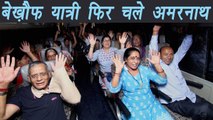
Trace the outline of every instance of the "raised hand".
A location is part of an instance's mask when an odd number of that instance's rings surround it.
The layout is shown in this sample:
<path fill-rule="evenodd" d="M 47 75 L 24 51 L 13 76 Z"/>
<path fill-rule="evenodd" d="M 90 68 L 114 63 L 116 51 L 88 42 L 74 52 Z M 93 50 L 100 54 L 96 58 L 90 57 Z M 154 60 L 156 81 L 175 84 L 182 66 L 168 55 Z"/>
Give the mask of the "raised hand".
<path fill-rule="evenodd" d="M 12 59 L 11 63 L 10 61 L 10 57 L 11 56 L 7 55 L 6 59 L 6 63 L 4 60 L 4 57 L 1 57 L 1 61 L 0 74 L 0 88 L 7 88 L 10 82 L 14 80 L 17 75 L 20 68 L 21 67 L 17 67 L 14 71 L 15 62 L 15 58 L 13 56 Z"/>
<path fill-rule="evenodd" d="M 127 32 L 123 32 L 122 36 L 119 36 L 119 41 L 121 44 L 125 44 L 126 41 L 128 37 Z"/>
<path fill-rule="evenodd" d="M 75 36 L 75 32 L 73 31 L 70 32 L 72 36 Z"/>
<path fill-rule="evenodd" d="M 160 64 L 160 52 L 158 52 L 154 50 L 150 50 L 149 52 L 151 59 L 147 58 L 149 62 L 150 62 L 155 65 L 156 64 Z"/>
<path fill-rule="evenodd" d="M 56 34 L 59 35 L 60 33 L 59 29 L 58 31 L 57 29 Z"/>
<path fill-rule="evenodd" d="M 112 59 L 113 63 L 114 61 L 115 67 L 115 73 L 121 73 L 123 66 L 124 68 L 124 63 L 126 63 L 121 61 L 121 57 L 119 55 L 115 55 Z"/>
<path fill-rule="evenodd" d="M 156 25 L 154 25 L 153 30 L 153 34 L 158 34 L 161 27 L 162 26 Z"/>
<path fill-rule="evenodd" d="M 90 33 L 88 37 L 90 45 L 93 46 L 95 45 L 96 41 L 96 37 L 92 34 Z"/>
<path fill-rule="evenodd" d="M 21 47 L 19 47 L 21 51 L 25 52 L 26 53 L 30 53 L 31 52 L 30 48 L 30 44 L 26 41 L 24 41 L 21 43 Z"/>
<path fill-rule="evenodd" d="M 83 27 L 86 27 L 88 23 L 84 22 L 83 25 Z"/>
<path fill-rule="evenodd" d="M 111 39 L 112 39 L 114 35 L 113 31 L 109 31 L 108 35 L 109 35 Z"/>
<path fill-rule="evenodd" d="M 54 72 L 57 68 L 58 69 L 64 67 L 65 64 L 67 59 L 64 55 L 60 53 L 61 54 L 57 55 L 56 56 L 55 64 L 51 63 L 51 66 Z"/>
<path fill-rule="evenodd" d="M 25 41 L 24 40 L 21 44 L 21 47 L 19 47 L 21 51 L 22 51 L 28 55 L 31 59 L 33 61 L 37 61 L 38 59 L 31 51 L 29 42 Z"/>

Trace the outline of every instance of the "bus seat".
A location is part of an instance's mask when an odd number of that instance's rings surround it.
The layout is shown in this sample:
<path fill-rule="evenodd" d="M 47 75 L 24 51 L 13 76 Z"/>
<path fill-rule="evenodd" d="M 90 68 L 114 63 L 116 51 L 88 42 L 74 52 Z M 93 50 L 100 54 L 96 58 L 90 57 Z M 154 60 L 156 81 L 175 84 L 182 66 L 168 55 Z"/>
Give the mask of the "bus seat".
<path fill-rule="evenodd" d="M 158 48 L 160 51 L 160 48 L 166 46 L 170 46 L 170 44 L 168 43 L 166 43 L 165 35 L 160 35 L 159 38 Z"/>
<path fill-rule="evenodd" d="M 99 70 L 98 73 L 99 75 L 98 80 L 99 78 L 99 83 L 101 86 L 106 98 L 111 98 L 113 101 L 116 108 L 116 109 L 113 108 L 112 105 L 113 107 L 112 103 L 109 102 L 109 99 L 107 99 L 109 104 L 110 107 L 111 105 L 111 109 L 113 113 L 117 119 L 121 120 L 121 116 L 120 113 L 122 112 L 125 117 L 128 118 L 132 115 L 131 114 L 130 112 L 123 102 L 122 102 L 120 97 L 118 96 L 120 95 L 112 94 L 110 93 L 108 89 L 110 85 L 109 85 L 110 83 L 105 76 L 105 74 Z M 118 110 L 117 108 L 118 106 Z"/>
<path fill-rule="evenodd" d="M 199 83 L 193 81 L 187 80 L 186 81 L 187 85 L 200 89 L 204 88 L 203 87 L 203 85 Z"/>
<path fill-rule="evenodd" d="M 151 90 L 153 94 L 157 97 L 159 97 L 167 101 L 168 102 L 170 102 L 172 99 L 167 95 L 161 91 L 156 88 L 152 87 L 151 86 Z"/>
<path fill-rule="evenodd" d="M 168 102 L 170 102 L 172 99 L 167 95 L 161 91 L 154 87 L 151 87 L 151 89 L 153 93 L 157 98 L 161 98 L 167 101 Z M 175 120 L 193 120 L 191 118 L 183 116 L 179 114 L 172 111 L 164 105 L 163 104 L 164 107 L 170 114 Z"/>
<path fill-rule="evenodd" d="M 124 115 L 126 118 L 129 118 L 131 115 L 130 111 L 128 109 L 125 105 L 121 100 L 120 98 L 116 97 L 115 99 L 115 103 L 116 103 L 119 109 Z"/>

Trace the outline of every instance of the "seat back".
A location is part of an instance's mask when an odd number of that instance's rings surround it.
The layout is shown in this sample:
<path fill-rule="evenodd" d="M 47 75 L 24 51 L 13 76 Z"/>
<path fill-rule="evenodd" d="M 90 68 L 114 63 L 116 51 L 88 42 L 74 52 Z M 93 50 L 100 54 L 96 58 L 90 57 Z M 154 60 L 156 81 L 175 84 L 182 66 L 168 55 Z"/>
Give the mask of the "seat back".
<path fill-rule="evenodd" d="M 168 43 L 166 43 L 165 35 L 160 35 L 159 38 L 158 48 L 160 51 L 160 48 L 166 46 L 170 46 L 170 44 Z"/>

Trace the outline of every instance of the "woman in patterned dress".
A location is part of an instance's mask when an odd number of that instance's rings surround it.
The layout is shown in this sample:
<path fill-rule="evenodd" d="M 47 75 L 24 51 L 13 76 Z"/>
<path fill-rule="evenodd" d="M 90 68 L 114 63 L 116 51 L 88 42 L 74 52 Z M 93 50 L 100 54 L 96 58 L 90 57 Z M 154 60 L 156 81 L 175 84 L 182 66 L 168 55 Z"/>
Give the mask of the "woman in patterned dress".
<path fill-rule="evenodd" d="M 112 58 L 113 58 L 115 54 L 118 49 L 113 47 L 111 47 L 111 37 L 108 35 L 103 36 L 102 41 L 101 39 L 102 48 L 93 52 L 94 51 L 95 41 L 96 43 L 96 38 L 93 34 L 89 34 L 89 37 L 88 37 L 90 44 L 90 48 L 89 50 L 88 57 L 90 61 L 95 61 L 97 60 L 98 64 L 99 62 L 101 72 L 104 73 L 107 78 L 108 81 L 111 81 L 112 77 L 111 70 L 111 66 L 113 63 Z M 122 46 L 124 46 L 124 44 L 127 38 L 127 34 L 123 34 L 120 38 L 119 41 L 121 45 Z M 120 47 L 122 48 L 124 47 Z"/>
<path fill-rule="evenodd" d="M 119 56 L 116 56 L 112 59 L 116 66 L 115 73 L 111 82 L 109 89 L 112 93 L 116 93 L 122 90 L 124 95 L 123 94 L 122 100 L 123 102 L 129 110 L 131 114 L 132 115 L 128 118 L 122 116 L 124 120 L 126 119 L 131 120 L 173 120 L 173 119 L 163 106 L 161 105 L 152 93 L 150 87 L 150 80 L 160 85 L 166 84 L 167 80 L 165 78 L 165 74 L 163 70 L 160 65 L 160 53 L 154 51 L 150 53 L 151 55 L 151 59 L 148 59 L 154 66 L 158 74 L 150 69 L 144 66 L 140 65 L 141 58 L 140 57 L 140 51 L 136 48 L 129 48 L 125 51 L 124 56 L 124 62 L 121 62 Z"/>

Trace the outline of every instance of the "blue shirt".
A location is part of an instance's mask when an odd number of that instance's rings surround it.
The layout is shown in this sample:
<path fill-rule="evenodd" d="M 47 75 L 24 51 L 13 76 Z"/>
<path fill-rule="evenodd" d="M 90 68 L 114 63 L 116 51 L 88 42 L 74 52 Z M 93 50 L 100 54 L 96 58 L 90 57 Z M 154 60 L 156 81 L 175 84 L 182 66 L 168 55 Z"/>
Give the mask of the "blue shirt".
<path fill-rule="evenodd" d="M 152 93 L 150 87 L 150 80 L 158 84 L 166 84 L 167 80 L 163 78 L 156 73 L 150 69 L 141 65 L 138 68 L 140 72 L 135 76 L 132 76 L 128 71 L 127 67 L 125 65 L 121 73 L 118 86 L 113 88 L 111 83 L 109 87 L 110 92 L 115 93 L 121 90 L 122 90 L 124 95 L 123 96 L 122 100 L 130 112 L 132 116 L 127 120 L 172 120 L 172 118 L 169 113 L 165 110 Z M 123 119 L 127 119 L 124 116 Z"/>

